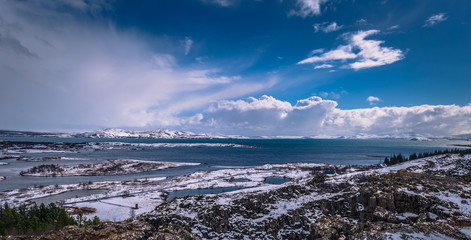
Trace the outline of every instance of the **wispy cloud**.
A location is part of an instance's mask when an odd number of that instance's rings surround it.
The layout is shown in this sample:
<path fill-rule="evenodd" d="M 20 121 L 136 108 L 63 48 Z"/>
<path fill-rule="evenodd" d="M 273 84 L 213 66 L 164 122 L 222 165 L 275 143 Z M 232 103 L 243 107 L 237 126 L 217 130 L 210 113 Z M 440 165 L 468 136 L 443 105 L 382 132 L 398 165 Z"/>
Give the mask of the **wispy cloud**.
<path fill-rule="evenodd" d="M 309 53 L 309 56 L 314 56 L 312 55 L 323 53 L 325 51 L 322 47 L 321 49 L 317 49 L 313 50 Z"/>
<path fill-rule="evenodd" d="M 440 13 L 433 15 L 426 20 L 423 26 L 424 27 L 430 27 L 435 25 L 439 23 L 447 20 L 448 18 L 446 14 L 447 13 Z"/>
<path fill-rule="evenodd" d="M 177 57 L 182 50 L 181 40 L 177 36 L 169 43 L 168 39 L 152 38 L 152 44 L 146 38 L 132 31 L 128 32 L 124 29 L 117 29 L 106 21 L 84 21 L 97 7 L 87 1 L 74 2 L 73 9 L 52 5 L 55 1 L 0 1 L 0 14 L 2 21 L 9 24 L 0 24 L 1 41 L 0 46 L 0 107 L 2 114 L 0 125 L 4 128 L 20 129 L 51 128 L 57 129 L 65 128 L 132 127 L 161 127 L 169 125 L 177 127 L 181 124 L 197 121 L 199 117 L 186 112 L 205 108 L 209 103 L 230 97 L 234 98 L 264 89 L 272 85 L 272 81 L 252 82 L 237 76 L 225 74 L 218 68 L 205 63 L 204 68 L 180 65 Z M 185 53 L 191 52 L 192 40 L 188 37 L 184 42 Z M 154 47 L 162 40 L 168 48 L 159 50 Z M 191 116 L 181 118 L 182 111 Z M 19 29 L 9 29 L 12 25 Z M 29 57 L 33 54 L 38 57 Z"/>
<path fill-rule="evenodd" d="M 297 0 L 296 5 L 296 9 L 290 11 L 289 14 L 290 15 L 298 16 L 303 18 L 310 17 L 316 15 L 320 15 L 321 13 L 321 5 L 329 0 Z"/>
<path fill-rule="evenodd" d="M 203 0 L 201 1 L 205 2 L 218 5 L 224 7 L 228 7 L 233 5 L 235 1 L 236 0 Z"/>
<path fill-rule="evenodd" d="M 355 24 L 355 25 L 360 26 L 364 26 L 369 25 L 367 20 L 365 19 L 360 19 L 356 21 Z"/>
<path fill-rule="evenodd" d="M 338 61 L 344 62 L 348 60 L 351 61 L 344 66 L 355 70 L 380 66 L 390 64 L 403 59 L 404 56 L 401 50 L 388 47 L 382 47 L 381 45 L 385 41 L 371 40 L 366 40 L 368 36 L 376 34 L 380 32 L 379 30 L 371 30 L 367 31 L 360 31 L 353 34 L 349 34 L 345 35 L 348 43 L 347 45 L 341 45 L 335 49 L 321 54 L 320 55 L 309 57 L 297 63 L 300 64 L 304 64 L 324 62 L 323 63 Z"/>
<path fill-rule="evenodd" d="M 313 25 L 314 29 L 316 33 L 320 31 L 325 32 L 323 33 L 328 33 L 332 32 L 337 31 L 343 28 L 343 25 L 339 25 L 335 22 L 330 23 L 326 22 L 322 23 L 318 23 Z"/>
<path fill-rule="evenodd" d="M 185 37 L 184 44 L 183 42 L 185 55 L 188 55 L 190 51 L 193 44 L 193 40 L 189 37 Z"/>
<path fill-rule="evenodd" d="M 348 45 L 342 45 L 337 48 L 337 49 L 329 51 L 317 56 L 312 56 L 297 63 L 299 64 L 303 64 L 314 63 L 330 61 L 336 60 L 340 60 L 355 59 L 358 57 L 357 54 L 353 53 L 352 50 L 352 46 Z"/>
<path fill-rule="evenodd" d="M 333 65 L 329 64 L 321 64 L 323 65 L 318 65 L 313 68 L 316 69 L 323 69 L 335 67 Z"/>
<path fill-rule="evenodd" d="M 2 35 L 0 32 L 0 47 L 5 49 L 11 51 L 30 57 L 37 57 L 35 53 L 33 53 L 19 41 L 19 40 L 12 36 L 6 35 Z"/>
<path fill-rule="evenodd" d="M 339 99 L 341 94 L 342 93 L 330 92 L 331 93 L 325 92 L 320 92 L 319 95 L 324 98 L 337 99 Z"/>

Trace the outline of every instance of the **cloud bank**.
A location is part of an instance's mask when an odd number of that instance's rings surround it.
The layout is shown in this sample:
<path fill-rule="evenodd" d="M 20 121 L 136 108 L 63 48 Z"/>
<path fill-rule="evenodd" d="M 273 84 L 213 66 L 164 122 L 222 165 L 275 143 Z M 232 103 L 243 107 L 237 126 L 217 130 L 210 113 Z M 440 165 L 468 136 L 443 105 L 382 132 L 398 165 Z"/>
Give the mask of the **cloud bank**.
<path fill-rule="evenodd" d="M 424 105 L 409 107 L 377 107 L 361 109 L 344 110 L 337 107 L 337 102 L 332 100 L 325 100 L 319 97 L 311 97 L 306 99 L 298 100 L 295 105 L 265 95 L 257 99 L 252 97 L 245 100 L 225 100 L 213 105 L 204 117 L 202 121 L 214 128 L 229 134 L 243 134 L 251 136 L 264 135 L 331 136 L 383 136 L 396 137 L 419 136 L 446 136 L 469 133 L 471 132 L 471 106 L 443 105 Z M 371 101 L 378 101 L 380 98 L 370 97 Z"/>
<path fill-rule="evenodd" d="M 367 40 L 366 38 L 372 35 L 377 34 L 381 31 L 377 30 L 370 30 L 368 31 L 360 31 L 353 34 L 346 34 L 347 45 L 339 45 L 336 49 L 317 55 L 307 58 L 298 62 L 298 64 L 315 64 L 320 63 L 332 65 L 334 63 L 340 62 L 342 68 L 343 67 L 350 68 L 356 70 L 367 68 L 376 67 L 391 64 L 404 58 L 404 53 L 400 50 L 381 46 L 385 41 L 371 40 Z"/>

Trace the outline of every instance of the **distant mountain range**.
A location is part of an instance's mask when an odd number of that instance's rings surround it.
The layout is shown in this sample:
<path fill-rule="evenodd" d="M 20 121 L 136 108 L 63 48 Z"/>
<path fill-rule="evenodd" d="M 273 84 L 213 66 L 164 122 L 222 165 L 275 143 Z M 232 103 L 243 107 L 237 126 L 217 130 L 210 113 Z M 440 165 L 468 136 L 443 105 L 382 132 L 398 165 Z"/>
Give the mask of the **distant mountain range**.
<path fill-rule="evenodd" d="M 471 134 L 464 134 L 445 137 L 431 137 L 431 138 L 420 136 L 403 136 L 399 137 L 389 136 L 370 136 L 366 135 L 354 136 L 315 136 L 311 137 L 297 136 L 254 136 L 248 137 L 237 135 L 221 135 L 199 134 L 187 131 L 178 131 L 163 129 L 140 131 L 127 130 L 114 128 L 108 128 L 108 129 L 79 133 L 44 132 L 24 131 L 0 130 L 0 137 L 48 137 L 71 138 L 77 137 L 78 138 L 136 138 L 159 139 L 243 139 L 251 138 L 256 139 L 408 139 L 414 141 L 426 141 L 441 140 L 445 139 L 450 140 L 471 140 Z"/>
<path fill-rule="evenodd" d="M 99 138 L 138 138 L 161 139 L 197 139 L 220 138 L 225 138 L 222 136 L 216 136 L 205 134 L 196 134 L 191 132 L 185 131 L 177 131 L 162 129 L 151 130 L 145 131 L 136 131 L 126 130 L 120 129 L 110 128 L 106 129 L 97 131 L 74 134 L 74 137 Z"/>
<path fill-rule="evenodd" d="M 96 131 L 79 133 L 65 133 L 43 132 L 21 131 L 0 130 L 0 137 L 50 137 L 71 138 L 75 137 L 88 138 L 138 138 L 161 139 L 203 139 L 228 138 L 224 136 L 220 136 L 204 134 L 197 134 L 192 132 L 184 131 L 176 131 L 163 129 L 159 129 L 143 131 L 135 131 L 120 129 L 110 128 Z"/>

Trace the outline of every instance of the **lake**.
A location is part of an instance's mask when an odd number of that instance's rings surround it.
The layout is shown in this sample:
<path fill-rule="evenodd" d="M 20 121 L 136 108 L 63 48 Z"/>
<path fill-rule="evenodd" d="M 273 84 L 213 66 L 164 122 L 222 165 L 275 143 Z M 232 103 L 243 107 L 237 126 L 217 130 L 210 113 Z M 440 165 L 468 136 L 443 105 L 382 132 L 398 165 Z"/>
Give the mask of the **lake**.
<path fill-rule="evenodd" d="M 291 162 L 309 162 L 348 165 L 368 165 L 381 163 L 386 156 L 400 153 L 408 155 L 414 153 L 433 151 L 437 149 L 455 148 L 454 144 L 470 144 L 465 141 L 414 141 L 399 139 L 369 139 L 365 140 L 339 139 L 102 139 L 80 138 L 0 138 L 0 140 L 46 142 L 115 142 L 138 143 L 234 143 L 257 147 L 255 148 L 231 147 L 202 147 L 194 148 L 186 147 L 164 148 L 150 148 L 120 147 L 120 149 L 113 149 L 96 151 L 88 150 L 82 150 L 76 153 L 28 153 L 14 154 L 29 157 L 67 157 L 73 160 L 49 160 L 41 162 L 26 162 L 13 159 L 2 160 L 9 165 L 0 165 L 0 176 L 7 176 L 6 180 L 0 182 L 0 191 L 39 185 L 68 184 L 85 182 L 108 181 L 117 181 L 156 177 L 168 177 L 168 179 L 190 174 L 196 171 L 242 167 L 251 167 L 266 164 L 279 164 Z M 108 176 L 38 177 L 20 176 L 18 172 L 42 164 L 60 164 L 69 165 L 86 164 L 105 161 L 109 159 L 131 159 L 155 161 L 184 162 L 201 163 L 197 166 L 188 166 L 134 174 Z"/>

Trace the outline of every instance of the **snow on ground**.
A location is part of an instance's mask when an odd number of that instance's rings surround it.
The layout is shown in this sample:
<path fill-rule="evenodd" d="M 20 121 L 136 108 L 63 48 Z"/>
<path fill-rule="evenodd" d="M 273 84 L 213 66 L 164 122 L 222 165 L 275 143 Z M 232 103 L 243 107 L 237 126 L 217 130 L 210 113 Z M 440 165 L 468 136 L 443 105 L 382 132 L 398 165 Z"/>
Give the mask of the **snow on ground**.
<path fill-rule="evenodd" d="M 457 154 L 445 154 L 409 161 L 405 162 L 380 169 L 375 172 L 381 174 L 397 171 L 401 169 L 407 169 L 414 172 L 420 173 L 424 172 L 424 168 L 425 169 L 430 172 L 440 173 L 441 172 L 451 171 L 454 174 L 462 176 L 468 173 L 467 169 L 462 169 L 460 166 L 461 162 L 468 163 L 471 159 L 471 155 L 460 156 Z"/>
<path fill-rule="evenodd" d="M 261 218 L 255 219 L 254 222 L 261 222 L 266 220 L 270 218 L 275 219 L 283 215 L 287 215 L 289 211 L 297 209 L 304 205 L 306 203 L 320 200 L 325 199 L 329 199 L 342 194 L 341 192 L 337 193 L 318 194 L 317 192 L 313 192 L 312 194 L 306 195 L 293 199 L 284 199 L 279 201 L 274 204 L 271 204 L 272 207 L 269 207 L 270 211 L 268 214 L 264 214 Z"/>
<path fill-rule="evenodd" d="M 210 147 L 241 147 L 252 148 L 253 146 L 231 143 L 135 143 L 113 142 L 104 142 L 106 143 L 102 143 L 101 142 L 102 146 L 117 147 L 127 146 L 134 147 L 141 147 L 162 148 L 180 148 L 187 147 L 191 148 Z"/>
<path fill-rule="evenodd" d="M 470 239 L 471 239 L 471 227 L 464 227 L 466 228 L 461 228 L 460 231 L 464 234 Z"/>
<path fill-rule="evenodd" d="M 278 177 L 294 179 L 298 179 L 308 175 L 310 171 L 303 171 L 296 169 L 282 168 L 284 169 L 258 168 L 241 168 L 239 169 L 224 169 L 212 171 L 200 172 L 196 172 L 188 176 L 175 179 L 175 183 L 171 183 L 168 189 L 170 191 L 189 189 L 216 188 L 230 187 L 247 188 L 263 185 L 268 186 L 272 184 L 265 184 L 264 182 L 267 177 Z M 247 180 L 245 181 L 236 181 L 238 180 Z"/>
<path fill-rule="evenodd" d="M 290 163 L 288 164 L 275 164 L 252 168 L 239 168 L 197 172 L 165 182 L 159 182 L 165 178 L 150 178 L 119 182 L 97 182 L 89 184 L 77 184 L 20 189 L 0 193 L 0 199 L 16 205 L 32 198 L 38 198 L 73 190 L 86 189 L 102 189 L 108 192 L 79 198 L 75 198 L 66 200 L 66 205 L 71 206 L 96 208 L 97 212 L 89 216 L 97 216 L 104 220 L 120 221 L 133 215 L 138 215 L 142 213 L 152 211 L 155 207 L 163 202 L 167 192 L 180 190 L 233 187 L 242 189 L 219 194 L 214 203 L 221 205 L 230 205 L 234 200 L 251 193 L 258 192 L 266 192 L 290 185 L 295 181 L 306 182 L 311 173 L 309 167 L 329 166 L 322 164 Z M 352 181 L 353 177 L 363 174 L 369 175 L 393 172 L 403 169 L 410 169 L 416 171 L 422 171 L 420 167 L 430 167 L 437 170 L 454 169 L 445 167 L 461 159 L 456 155 L 442 155 L 408 162 L 388 167 L 363 171 L 359 169 L 352 169 L 344 174 L 335 174 L 327 178 L 326 182 Z M 264 218 L 281 216 L 292 209 L 298 208 L 306 202 L 311 202 L 317 199 L 330 198 L 336 195 L 331 193 L 320 195 L 312 194 L 293 199 L 278 202 L 274 204 L 272 210 Z M 434 195 L 445 201 L 455 203 L 462 213 L 471 213 L 471 205 L 462 202 L 456 194 L 448 192 L 439 192 Z M 269 177 L 283 177 L 292 179 L 292 181 L 277 185 L 265 183 L 265 179 Z M 192 217 L 194 213 L 181 209 L 179 214 L 185 214 Z M 471 160 L 471 155 L 467 155 L 462 159 Z M 411 216 L 406 213 L 402 217 L 406 218 Z M 391 239 L 396 236 L 392 232 Z M 404 191 L 410 191 L 407 189 L 400 189 Z M 435 165 L 430 165 L 431 160 Z M 138 208 L 134 209 L 137 202 Z"/>
<path fill-rule="evenodd" d="M 163 202 L 163 192 L 168 192 L 180 190 L 208 188 L 237 187 L 246 189 L 234 191 L 234 194 L 246 193 L 256 191 L 265 191 L 283 186 L 263 183 L 267 177 L 279 176 L 282 177 L 290 171 L 285 169 L 277 171 L 269 170 L 243 169 L 224 169 L 207 172 L 197 172 L 185 177 L 181 177 L 168 182 L 156 184 L 139 185 L 131 187 L 121 186 L 116 187 L 112 193 L 106 193 L 107 198 L 97 201 L 93 200 L 101 196 L 86 197 L 75 199 L 71 199 L 67 201 L 67 206 L 100 208 L 105 204 L 104 209 L 108 209 L 105 211 L 100 209 L 89 217 L 97 216 L 101 219 L 115 221 L 123 220 L 123 217 L 129 218 L 132 212 L 130 208 L 134 207 L 137 202 L 139 208 L 134 210 L 135 215 L 152 211 L 155 207 Z M 235 179 L 247 179 L 250 181 L 244 182 L 232 181 Z M 116 196 L 124 192 L 132 197 L 126 197 Z M 147 181 L 154 181 L 161 180 L 160 178 L 150 179 L 148 177 Z M 228 198 L 231 198 L 233 192 L 226 192 Z M 86 201 L 79 203 L 72 203 L 78 201 Z M 116 210 L 109 211 L 111 208 Z"/>
<path fill-rule="evenodd" d="M 4 151 L 4 153 L 9 154 L 13 154 L 30 153 L 72 153 L 72 151 L 57 150 L 47 149 L 15 149 L 13 150 L 8 150 Z"/>
<path fill-rule="evenodd" d="M 261 167 L 261 168 L 265 169 L 280 168 L 284 168 L 293 169 L 304 168 L 323 167 L 332 166 L 332 165 L 321 163 L 288 163 L 286 164 L 266 164 Z"/>
<path fill-rule="evenodd" d="M 419 216 L 413 213 L 407 212 L 404 213 L 398 214 L 395 216 L 400 220 L 404 220 L 410 217 L 415 218 L 413 217 L 417 217 Z"/>
<path fill-rule="evenodd" d="M 466 217 L 471 217 L 471 203 L 468 199 L 464 199 L 457 194 L 453 193 L 451 193 L 448 191 L 439 191 L 441 192 L 432 193 L 430 194 L 444 201 L 453 203 L 458 208 L 459 212 L 463 214 Z"/>
<path fill-rule="evenodd" d="M 133 131 L 121 129 L 110 128 L 98 131 L 82 133 L 74 135 L 77 137 L 102 138 L 140 138 L 163 139 L 184 139 L 207 138 L 225 138 L 220 136 L 214 136 L 206 134 L 196 134 L 191 132 L 185 131 L 175 131 L 163 129 L 159 129 L 144 131 Z"/>
<path fill-rule="evenodd" d="M 155 192 L 152 194 L 140 194 L 135 196 L 123 197 L 117 197 L 113 198 L 87 202 L 73 204 L 73 206 L 78 207 L 88 207 L 95 208 L 96 212 L 85 216 L 90 219 L 96 216 L 100 218 L 100 220 L 105 221 L 121 221 L 154 210 L 156 206 L 162 203 L 163 201 L 161 192 Z"/>
<path fill-rule="evenodd" d="M 141 172 L 153 171 L 176 167 L 200 165 L 197 163 L 169 162 L 148 161 L 134 160 L 128 160 L 125 159 L 121 160 L 108 160 L 107 162 L 90 164 L 81 164 L 77 166 L 57 165 L 42 165 L 34 167 L 20 173 L 21 175 L 26 176 L 46 177 L 53 176 L 83 176 L 106 175 L 129 174 Z"/>
<path fill-rule="evenodd" d="M 388 233 L 386 239 L 391 240 L 401 240 L 405 239 L 412 240 L 454 240 L 454 238 L 449 237 L 443 234 L 437 233 L 430 234 L 426 234 L 422 232 L 413 232 L 409 233 L 405 232 L 401 232 L 397 233 Z"/>
<path fill-rule="evenodd" d="M 170 192 L 179 190 L 209 188 L 218 188 L 229 187 L 244 188 L 233 192 L 239 194 L 257 191 L 266 191 L 278 188 L 284 185 L 265 184 L 265 179 L 269 177 L 298 177 L 306 176 L 306 172 L 295 169 L 286 168 L 270 169 L 241 168 L 239 169 L 225 169 L 203 172 L 196 172 L 185 177 L 181 177 L 167 182 L 157 182 L 166 179 L 161 177 L 141 179 L 123 182 L 96 182 L 88 184 L 76 184 L 53 186 L 46 186 L 34 188 L 20 189 L 0 193 L 0 199 L 10 202 L 14 205 L 18 205 L 32 199 L 39 198 L 74 190 L 89 189 L 99 189 L 108 190 L 106 193 L 96 194 L 84 197 L 74 198 L 65 200 L 65 204 L 69 206 L 97 208 L 97 212 L 90 217 L 97 216 L 105 220 L 122 220 L 122 216 L 128 218 L 131 212 L 130 208 L 133 208 L 137 202 L 139 208 L 134 210 L 135 215 L 150 211 L 163 202 L 163 196 L 164 192 Z M 235 196 L 230 192 L 226 192 L 228 197 Z M 243 179 L 247 181 L 236 181 Z"/>

